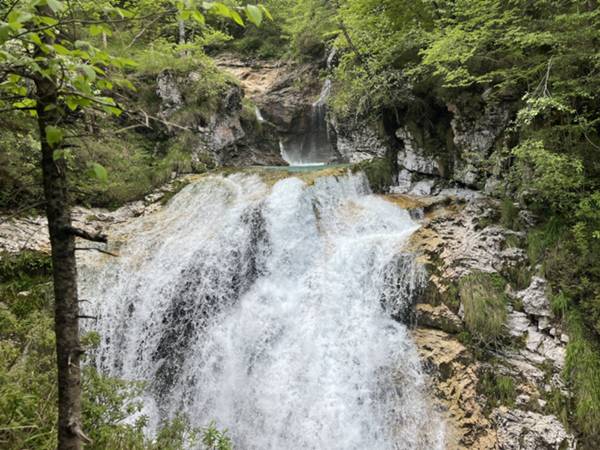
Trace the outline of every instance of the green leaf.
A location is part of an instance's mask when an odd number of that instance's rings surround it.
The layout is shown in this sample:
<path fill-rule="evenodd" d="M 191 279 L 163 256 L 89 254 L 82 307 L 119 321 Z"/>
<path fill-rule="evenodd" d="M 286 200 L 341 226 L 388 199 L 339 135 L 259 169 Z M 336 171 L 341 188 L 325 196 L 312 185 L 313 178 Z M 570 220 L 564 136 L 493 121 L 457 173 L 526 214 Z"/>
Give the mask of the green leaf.
<path fill-rule="evenodd" d="M 107 170 L 100 164 L 95 162 L 91 164 L 91 171 L 90 173 L 92 176 L 100 181 L 104 182 L 108 181 L 108 174 Z"/>
<path fill-rule="evenodd" d="M 36 19 L 43 24 L 50 26 L 53 26 L 58 24 L 59 22 L 58 20 L 52 17 L 44 16 L 37 16 Z"/>
<path fill-rule="evenodd" d="M 30 33 L 29 35 L 28 33 L 28 38 L 33 42 L 39 47 L 46 47 L 41 40 L 38 34 L 36 33 Z"/>
<path fill-rule="evenodd" d="M 47 126 L 45 130 L 46 134 L 46 139 L 49 145 L 53 147 L 62 141 L 64 137 L 64 133 L 63 132 L 60 128 L 53 126 Z"/>
<path fill-rule="evenodd" d="M 237 24 L 241 26 L 245 26 L 244 22 L 242 18 L 238 12 L 234 10 L 231 10 L 231 17 Z"/>
<path fill-rule="evenodd" d="M 75 96 L 68 96 L 66 97 L 65 98 L 65 102 L 67 106 L 71 111 L 75 111 L 80 105 L 79 98 Z"/>
<path fill-rule="evenodd" d="M 198 23 L 201 25 L 203 25 L 205 24 L 205 20 L 204 15 L 202 15 L 199 11 L 195 10 L 193 10 L 191 14 L 192 18 Z"/>
<path fill-rule="evenodd" d="M 79 65 L 79 67 L 84 73 L 87 79 L 94 81 L 96 78 L 96 73 L 94 69 L 90 66 L 85 64 L 81 64 L 83 65 Z"/>
<path fill-rule="evenodd" d="M 104 111 L 117 117 L 119 117 L 123 112 L 121 108 L 114 106 L 103 105 L 102 108 Z"/>
<path fill-rule="evenodd" d="M 60 55 L 70 55 L 71 53 L 71 51 L 62 45 L 57 43 L 55 44 L 54 44 L 50 47 L 54 48 L 55 52 Z"/>
<path fill-rule="evenodd" d="M 11 28 L 7 23 L 3 22 L 1 23 L 0 24 L 0 44 L 4 43 L 5 42 L 9 39 L 11 32 Z"/>
<path fill-rule="evenodd" d="M 274 20 L 271 14 L 267 8 L 264 5 L 260 4 L 259 7 L 267 18 L 272 21 Z"/>
<path fill-rule="evenodd" d="M 246 15 L 249 21 L 256 25 L 258 27 L 259 27 L 262 21 L 262 12 L 260 8 L 259 8 L 255 5 L 247 5 L 245 8 Z"/>
<path fill-rule="evenodd" d="M 53 153 L 53 160 L 56 161 L 60 159 L 66 159 L 69 155 L 70 157 L 70 150 L 68 149 L 58 149 L 60 150 L 55 150 Z"/>
<path fill-rule="evenodd" d="M 96 36 L 100 35 L 104 31 L 104 27 L 101 25 L 97 25 L 95 24 L 90 26 L 90 33 L 92 36 Z"/>
<path fill-rule="evenodd" d="M 62 11 L 64 8 L 64 3 L 60 1 L 56 0 L 46 0 L 46 3 L 51 10 L 56 13 Z"/>

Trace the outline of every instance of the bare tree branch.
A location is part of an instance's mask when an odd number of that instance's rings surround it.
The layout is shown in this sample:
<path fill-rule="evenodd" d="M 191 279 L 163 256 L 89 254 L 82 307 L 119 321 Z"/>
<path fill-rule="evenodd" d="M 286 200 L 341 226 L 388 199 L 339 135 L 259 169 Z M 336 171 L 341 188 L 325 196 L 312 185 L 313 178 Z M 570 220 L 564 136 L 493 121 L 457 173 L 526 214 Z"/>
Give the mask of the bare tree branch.
<path fill-rule="evenodd" d="M 100 233 L 88 232 L 82 229 L 77 228 L 70 226 L 72 227 L 67 227 L 64 231 L 75 236 L 82 238 L 86 240 L 94 242 L 107 243 L 108 239 L 107 235 Z"/>
<path fill-rule="evenodd" d="M 101 253 L 109 255 L 114 257 L 118 257 L 119 255 L 116 254 L 99 248 L 93 247 L 76 247 L 75 250 L 78 251 L 97 251 Z"/>

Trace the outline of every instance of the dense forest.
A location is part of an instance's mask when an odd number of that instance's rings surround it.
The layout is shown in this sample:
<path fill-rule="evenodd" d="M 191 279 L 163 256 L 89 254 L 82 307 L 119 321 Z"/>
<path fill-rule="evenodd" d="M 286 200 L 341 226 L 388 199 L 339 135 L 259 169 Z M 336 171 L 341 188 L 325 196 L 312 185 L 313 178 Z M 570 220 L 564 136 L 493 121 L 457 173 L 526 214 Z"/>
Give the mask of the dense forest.
<path fill-rule="evenodd" d="M 320 79 L 333 82 L 327 111 L 339 123 L 372 125 L 388 140 L 399 126 L 418 131 L 422 147 L 442 161 L 446 173 L 458 172 L 452 133 L 453 107 L 472 119 L 499 108 L 506 112 L 506 125 L 491 154 L 477 158 L 477 170 L 455 180 L 459 185 L 483 190 L 487 179 L 497 180 L 490 192 L 502 203 L 501 220 L 505 227 L 526 232 L 525 245 L 529 264 L 550 281 L 552 308 L 570 336 L 563 376 L 570 395 L 552 402 L 553 411 L 586 449 L 600 446 L 600 69 L 600 8 L 596 0 L 437 0 L 267 0 L 257 6 L 234 0 L 220 2 L 8 0 L 0 2 L 0 208 L 5 218 L 37 213 L 49 215 L 54 255 L 29 252 L 2 256 L 0 263 L 0 446 L 9 449 L 54 449 L 61 436 L 61 448 L 131 448 L 181 449 L 194 440 L 211 449 L 232 448 L 228 436 L 214 427 L 192 431 L 183 416 L 165 424 L 155 439 L 144 435 L 145 420 L 135 399 L 142 386 L 104 376 L 85 363 L 84 348 L 93 348 L 101 338 L 94 332 L 78 337 L 78 298 L 69 278 L 75 276 L 75 236 L 101 242 L 107 238 L 71 227 L 70 208 L 75 205 L 113 209 L 142 198 L 177 175 L 215 170 L 219 162 L 190 153 L 191 132 L 185 125 L 191 116 L 207 123 L 236 79 L 216 67 L 215 58 L 226 53 L 253 64 L 256 60 L 315 66 Z M 155 80 L 166 70 L 176 74 L 196 73 L 199 80 L 187 95 L 192 108 L 182 109 L 167 119 L 160 111 Z M 77 425 L 69 424 L 70 410 L 58 421 L 59 389 L 56 370 L 79 373 L 61 392 L 79 388 L 80 357 L 82 398 L 73 400 Z M 56 336 L 72 348 L 56 364 Z M 242 119 L 254 122 L 254 104 L 244 98 Z M 517 210 L 527 210 L 534 218 L 527 224 Z M 60 328 L 73 324 L 70 337 Z"/>

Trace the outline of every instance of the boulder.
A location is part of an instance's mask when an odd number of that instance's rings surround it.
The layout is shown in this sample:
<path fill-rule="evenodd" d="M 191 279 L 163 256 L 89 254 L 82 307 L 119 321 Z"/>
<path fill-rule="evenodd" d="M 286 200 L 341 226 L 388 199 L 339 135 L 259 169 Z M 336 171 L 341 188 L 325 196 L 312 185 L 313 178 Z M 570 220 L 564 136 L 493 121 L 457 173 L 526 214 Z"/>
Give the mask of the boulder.
<path fill-rule="evenodd" d="M 531 322 L 526 314 L 522 312 L 516 311 L 511 311 L 508 316 L 507 321 L 507 325 L 508 331 L 511 336 L 518 337 L 524 336 L 528 331 L 531 325 Z"/>

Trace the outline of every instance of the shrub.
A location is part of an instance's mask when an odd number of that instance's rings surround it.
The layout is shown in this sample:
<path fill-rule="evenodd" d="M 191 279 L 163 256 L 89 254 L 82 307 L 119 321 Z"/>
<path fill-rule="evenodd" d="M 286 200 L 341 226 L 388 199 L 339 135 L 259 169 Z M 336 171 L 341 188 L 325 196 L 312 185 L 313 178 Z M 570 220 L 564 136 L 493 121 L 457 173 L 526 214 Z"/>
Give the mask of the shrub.
<path fill-rule="evenodd" d="M 504 198 L 501 203 L 500 208 L 500 222 L 503 227 L 513 230 L 517 230 L 519 227 L 519 212 L 517 208 L 512 200 L 508 198 Z"/>
<path fill-rule="evenodd" d="M 393 182 L 393 167 L 391 162 L 386 158 L 374 158 L 373 160 L 362 162 L 353 166 L 352 171 L 355 172 L 363 171 L 368 179 L 371 189 L 375 192 L 384 192 Z"/>
<path fill-rule="evenodd" d="M 570 340 L 567 346 L 567 354 L 564 374 L 574 396 L 573 420 L 577 427 L 584 435 L 584 444 L 592 448 L 600 448 L 600 348 L 591 340 L 580 312 L 573 310 L 569 312 L 567 322 Z"/>
<path fill-rule="evenodd" d="M 475 341 L 486 346 L 498 346 L 505 336 L 505 324 L 507 316 L 507 300 L 503 290 L 504 281 L 498 274 L 475 273 L 466 276 L 459 280 L 459 294 L 463 304 L 466 326 Z"/>
<path fill-rule="evenodd" d="M 486 396 L 486 408 L 490 410 L 500 405 L 513 406 L 517 395 L 514 381 L 512 377 L 500 374 L 495 370 L 489 369 L 491 370 L 485 370 L 479 378 L 478 391 Z"/>

